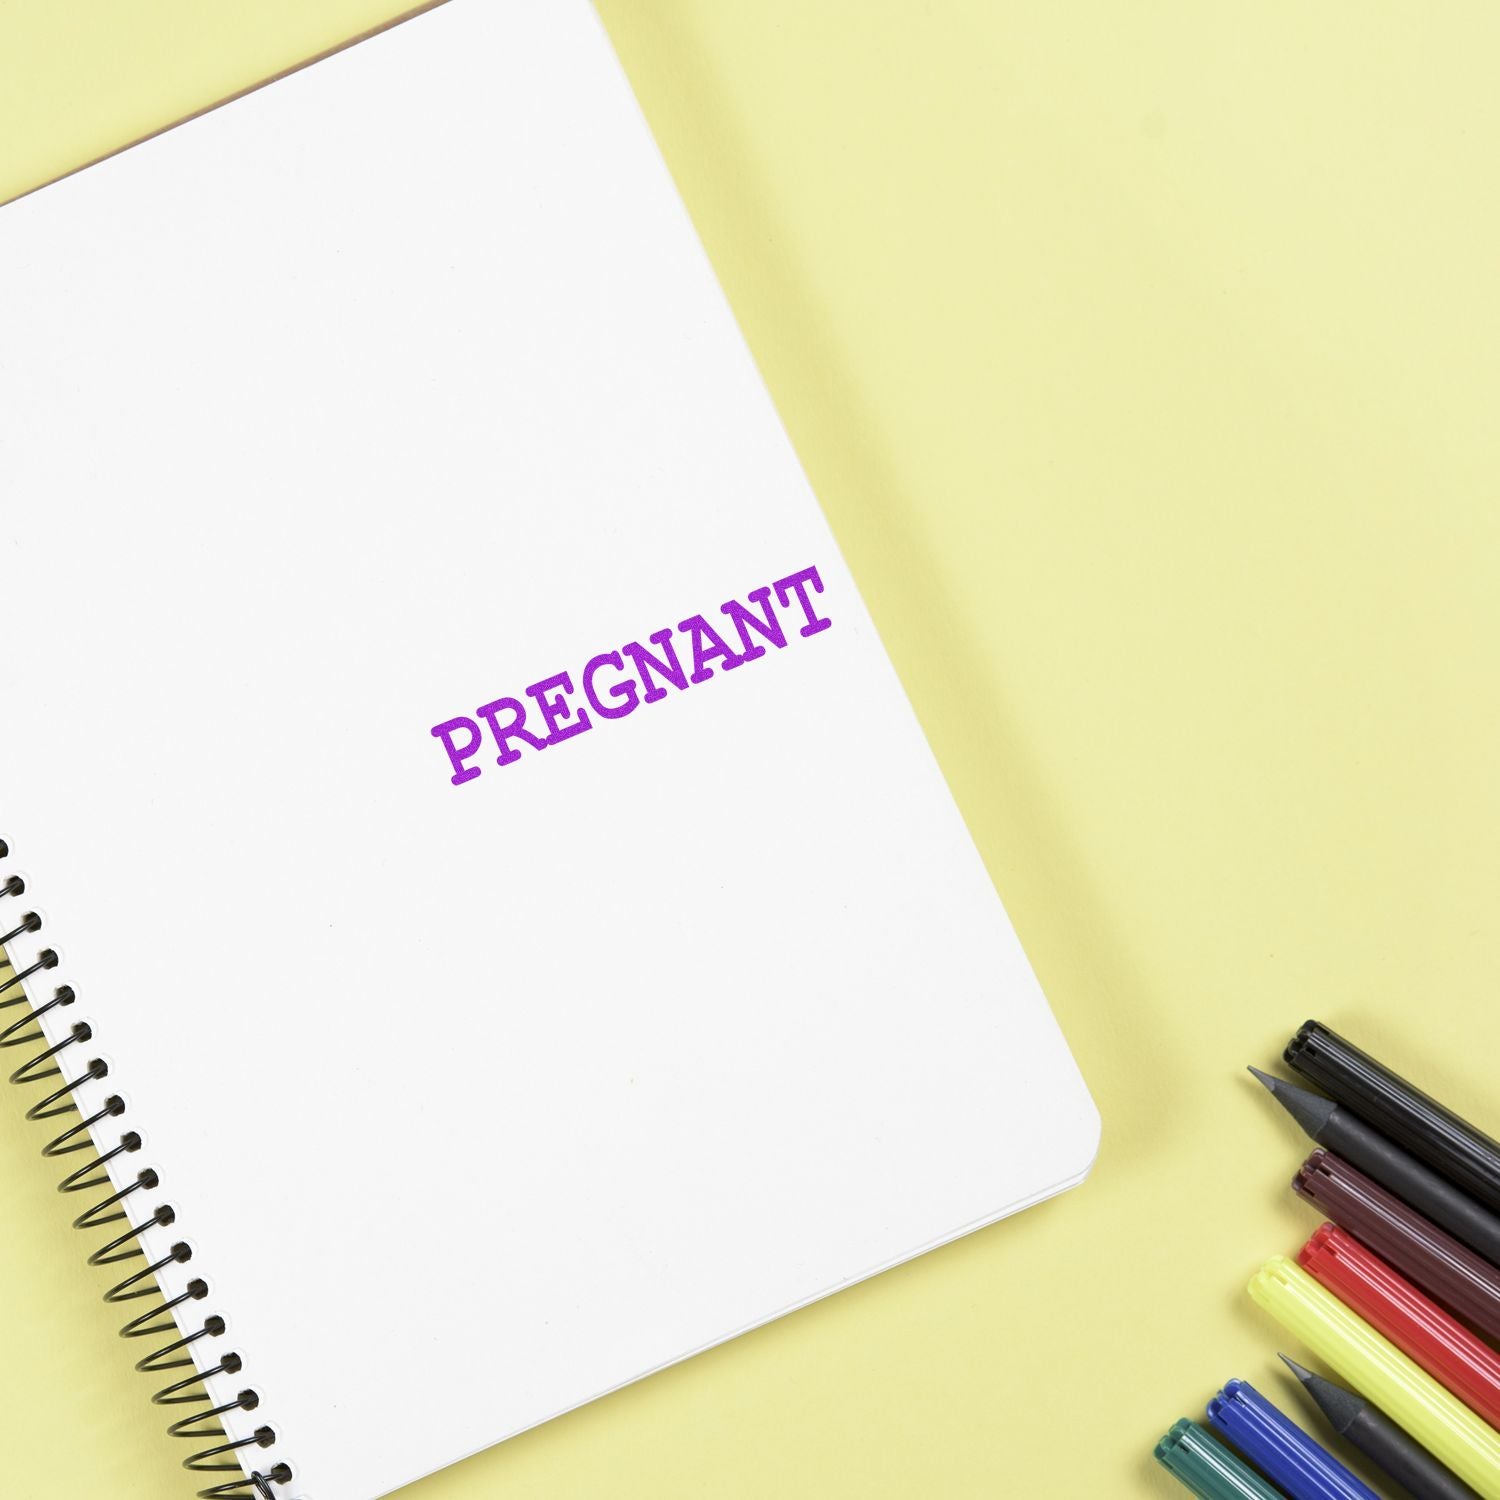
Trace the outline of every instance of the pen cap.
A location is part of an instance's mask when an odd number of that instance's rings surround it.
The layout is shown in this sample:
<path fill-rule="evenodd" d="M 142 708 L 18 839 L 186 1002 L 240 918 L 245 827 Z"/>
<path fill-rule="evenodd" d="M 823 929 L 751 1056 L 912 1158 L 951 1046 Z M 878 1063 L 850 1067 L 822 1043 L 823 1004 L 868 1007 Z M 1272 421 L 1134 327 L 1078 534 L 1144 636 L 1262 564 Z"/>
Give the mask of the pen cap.
<path fill-rule="evenodd" d="M 1335 1155 L 1321 1149 L 1310 1154 L 1292 1182 L 1297 1193 L 1317 1206 L 1321 1212 L 1403 1273 L 1445 1307 L 1492 1337 L 1500 1337 L 1500 1273 L 1480 1256 L 1404 1204 L 1369 1177 Z"/>
<path fill-rule="evenodd" d="M 1500 1500 L 1500 1435 L 1292 1261 L 1279 1256 L 1268 1260 L 1248 1285 L 1251 1297 L 1385 1414 L 1487 1500 Z"/>
<path fill-rule="evenodd" d="M 1178 1421 L 1156 1444 L 1153 1456 L 1186 1487 L 1201 1500 L 1283 1500 L 1282 1496 L 1197 1424 L 1185 1418 Z"/>
<path fill-rule="evenodd" d="M 1207 1404 L 1211 1425 L 1277 1486 L 1296 1500 L 1381 1500 L 1372 1490 L 1248 1382 L 1232 1379 Z"/>
<path fill-rule="evenodd" d="M 1324 1223 L 1298 1253 L 1298 1262 L 1323 1285 L 1493 1426 L 1500 1427 L 1500 1355 L 1455 1320 L 1394 1269 L 1336 1225 Z"/>
<path fill-rule="evenodd" d="M 1500 1266 L 1500 1216 L 1407 1150 L 1395 1143 L 1346 1106 L 1252 1066 L 1248 1070 L 1316 1143 L 1342 1157 L 1492 1263 Z"/>
<path fill-rule="evenodd" d="M 1340 1102 L 1488 1206 L 1500 1211 L 1500 1144 L 1331 1029 L 1312 1019 L 1303 1024 L 1284 1051 L 1285 1061 Z"/>

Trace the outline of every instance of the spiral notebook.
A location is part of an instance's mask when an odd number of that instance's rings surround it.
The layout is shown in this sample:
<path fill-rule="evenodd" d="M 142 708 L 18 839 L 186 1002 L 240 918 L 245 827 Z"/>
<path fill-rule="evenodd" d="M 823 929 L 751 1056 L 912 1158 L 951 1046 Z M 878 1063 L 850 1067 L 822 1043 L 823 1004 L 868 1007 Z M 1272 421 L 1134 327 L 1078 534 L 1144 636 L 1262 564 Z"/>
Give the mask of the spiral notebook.
<path fill-rule="evenodd" d="M 1090 1166 L 1098 1127 L 1092 1104 L 816 504 L 598 21 L 582 0 L 456 0 L 0 211 L 0 524 L 4 593 L 0 925 L 14 969 L 0 974 L 0 1028 L 24 1098 L 81 1208 L 100 1277 L 172 1402 L 204 1493 L 292 1500 L 370 1500 L 566 1410 L 1073 1184 Z"/>

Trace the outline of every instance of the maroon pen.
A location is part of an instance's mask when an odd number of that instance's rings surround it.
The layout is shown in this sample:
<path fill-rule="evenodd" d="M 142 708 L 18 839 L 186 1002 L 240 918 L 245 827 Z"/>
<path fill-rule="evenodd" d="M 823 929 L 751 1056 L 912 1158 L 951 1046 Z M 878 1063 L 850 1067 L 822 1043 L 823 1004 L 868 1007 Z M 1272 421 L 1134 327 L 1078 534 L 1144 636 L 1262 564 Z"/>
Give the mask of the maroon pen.
<path fill-rule="evenodd" d="M 1500 1271 L 1338 1156 L 1319 1149 L 1311 1154 L 1293 1180 L 1294 1191 L 1317 1207 L 1326 1216 L 1396 1268 L 1454 1314 L 1493 1339 L 1500 1339 Z"/>

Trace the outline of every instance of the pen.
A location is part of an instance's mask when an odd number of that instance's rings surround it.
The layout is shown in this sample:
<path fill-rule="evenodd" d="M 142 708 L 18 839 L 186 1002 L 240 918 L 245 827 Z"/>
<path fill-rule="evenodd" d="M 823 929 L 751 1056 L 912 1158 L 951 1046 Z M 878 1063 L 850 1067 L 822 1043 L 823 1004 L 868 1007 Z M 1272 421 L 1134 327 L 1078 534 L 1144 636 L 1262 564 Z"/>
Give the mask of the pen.
<path fill-rule="evenodd" d="M 1158 1442 L 1154 1451 L 1155 1458 L 1200 1500 L 1283 1500 L 1282 1496 L 1219 1443 L 1206 1431 L 1188 1419 L 1181 1419 Z"/>
<path fill-rule="evenodd" d="M 1500 1266 L 1500 1217 L 1337 1102 L 1251 1067 L 1250 1071 L 1314 1141 L 1351 1163 L 1419 1212 L 1488 1259 Z"/>
<path fill-rule="evenodd" d="M 1500 1272 L 1343 1160 L 1321 1149 L 1312 1153 L 1293 1179 L 1294 1190 L 1411 1280 L 1450 1311 L 1492 1337 L 1500 1337 Z"/>
<path fill-rule="evenodd" d="M 1487 1500 L 1500 1500 L 1500 1435 L 1294 1263 L 1279 1255 L 1267 1262 L 1250 1282 L 1251 1297 L 1423 1446 Z"/>
<path fill-rule="evenodd" d="M 1299 1253 L 1298 1262 L 1323 1285 L 1489 1423 L 1500 1429 L 1500 1357 L 1382 1260 L 1333 1224 L 1321 1225 Z"/>
<path fill-rule="evenodd" d="M 1292 1500 L 1380 1500 L 1373 1491 L 1247 1382 L 1231 1379 L 1207 1405 L 1211 1425 Z"/>
<path fill-rule="evenodd" d="M 1285 1060 L 1305 1077 L 1491 1209 L 1500 1212 L 1500 1144 L 1351 1043 L 1316 1020 L 1307 1021 L 1285 1049 Z"/>
<path fill-rule="evenodd" d="M 1392 1480 L 1406 1489 L 1415 1500 L 1477 1500 L 1476 1493 L 1399 1429 L 1364 1398 L 1310 1372 L 1283 1354 L 1282 1358 L 1337 1433 L 1368 1458 Z"/>

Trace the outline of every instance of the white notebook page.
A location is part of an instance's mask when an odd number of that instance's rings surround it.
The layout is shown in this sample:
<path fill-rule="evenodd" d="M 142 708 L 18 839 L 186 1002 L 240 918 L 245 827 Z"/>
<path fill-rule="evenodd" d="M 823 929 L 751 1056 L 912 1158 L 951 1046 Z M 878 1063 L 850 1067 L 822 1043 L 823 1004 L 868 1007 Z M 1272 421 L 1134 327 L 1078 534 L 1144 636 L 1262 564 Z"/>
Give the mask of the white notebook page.
<path fill-rule="evenodd" d="M 87 1018 L 112 1072 L 84 1101 L 118 1090 L 144 1146 L 117 1178 L 154 1165 L 179 1220 L 147 1245 L 193 1244 L 169 1291 L 202 1274 L 229 1331 L 201 1351 L 239 1350 L 262 1407 L 231 1421 L 236 1437 L 269 1422 L 299 1498 L 370 1500 L 468 1453 L 1077 1181 L 1096 1148 L 1094 1109 L 865 612 L 599 24 L 582 0 L 459 0 L 0 211 L 0 541 L 6 606 L 0 828 L 62 964 L 31 995 L 68 981 L 80 997 L 57 1027 Z M 665 631 L 687 685 L 624 651 Z"/>

